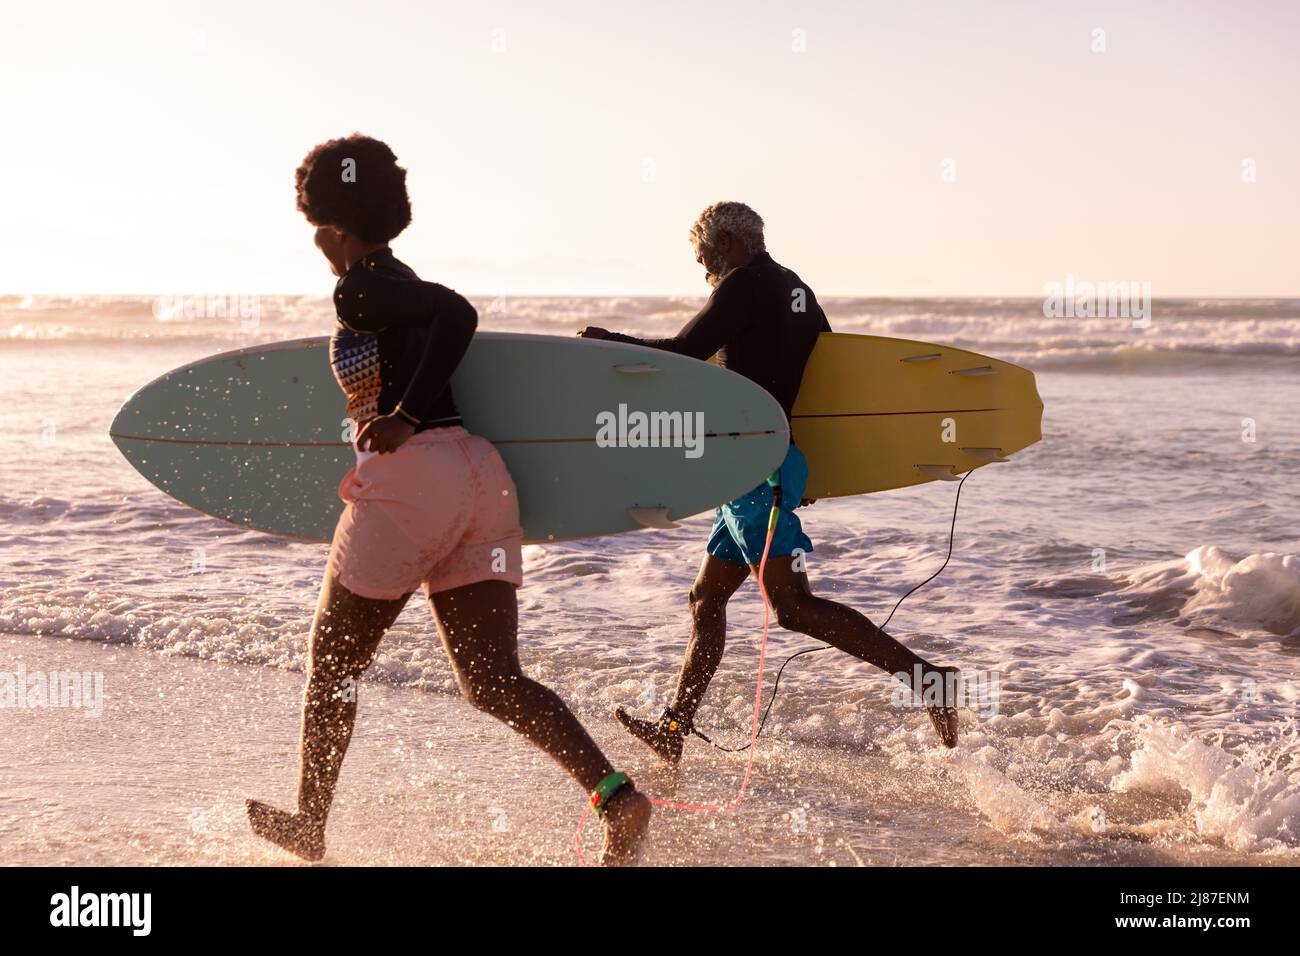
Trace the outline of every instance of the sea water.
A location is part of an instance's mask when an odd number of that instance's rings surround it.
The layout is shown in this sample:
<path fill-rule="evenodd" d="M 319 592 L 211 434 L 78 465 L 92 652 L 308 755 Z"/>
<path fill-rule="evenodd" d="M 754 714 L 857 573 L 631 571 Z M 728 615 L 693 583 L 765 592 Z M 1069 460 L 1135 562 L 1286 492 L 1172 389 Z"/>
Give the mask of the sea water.
<path fill-rule="evenodd" d="M 1120 318 L 1045 318 L 1041 300 L 829 299 L 824 304 L 836 331 L 913 338 L 982 352 L 1035 370 L 1045 406 L 1042 443 L 974 473 L 962 492 L 952 560 L 940 578 L 902 604 L 889 629 L 928 659 L 996 677 L 996 706 L 965 710 L 962 747 L 944 753 L 920 710 L 896 707 L 887 676 L 834 650 L 797 659 L 786 672 L 758 753 L 751 793 L 728 825 L 677 815 L 656 824 L 673 851 L 660 862 L 753 862 L 770 846 L 774 862 L 825 863 L 836 832 L 856 834 L 839 862 L 1198 862 L 1294 862 L 1300 858 L 1300 414 L 1300 302 L 1293 300 L 1154 301 L 1148 328 Z M 115 411 L 132 391 L 171 368 L 227 349 L 330 332 L 332 317 L 327 297 L 263 297 L 238 315 L 159 307 L 149 297 L 32 297 L 0 298 L 0 409 L 8 444 L 0 493 L 0 632 L 126 646 L 198 667 L 299 671 L 327 548 L 234 528 L 173 501 L 134 472 L 106 435 Z M 525 670 L 554 688 L 607 740 L 614 705 L 654 715 L 670 695 L 688 632 L 686 597 L 709 531 L 707 514 L 676 528 L 526 549 L 520 640 Z M 943 562 L 955 486 L 934 481 L 911 489 L 820 502 L 799 512 L 816 547 L 807 564 L 814 590 L 882 621 L 898 598 Z M 570 335 L 587 324 L 657 335 L 673 333 L 702 303 L 686 298 L 523 298 L 478 304 L 484 329 Z M 763 611 L 756 589 L 746 585 L 730 604 L 728 650 L 696 723 L 730 746 L 748 739 Z M 413 600 L 385 642 L 369 675 L 392 698 L 464 709 L 423 603 Z M 729 798 L 745 765 L 693 739 L 677 789 L 685 798 Z M 767 681 L 784 657 L 817 641 L 772 627 Z M 456 776 L 440 777 L 427 750 L 409 757 L 428 785 L 463 799 Z M 518 748 L 520 767 L 537 766 L 526 745 L 486 721 L 483 738 Z M 204 766 L 237 774 L 240 742 L 230 742 Z M 670 786 L 647 753 L 620 750 L 655 785 Z M 41 810 L 51 846 L 66 844 L 57 807 Z M 155 769 L 159 787 L 185 786 L 169 778 L 166 737 Z M 1 815 L 33 812 L 11 788 Z M 39 841 L 24 844 L 28 863 L 47 856 Z M 291 788 L 292 753 L 282 769 Z"/>

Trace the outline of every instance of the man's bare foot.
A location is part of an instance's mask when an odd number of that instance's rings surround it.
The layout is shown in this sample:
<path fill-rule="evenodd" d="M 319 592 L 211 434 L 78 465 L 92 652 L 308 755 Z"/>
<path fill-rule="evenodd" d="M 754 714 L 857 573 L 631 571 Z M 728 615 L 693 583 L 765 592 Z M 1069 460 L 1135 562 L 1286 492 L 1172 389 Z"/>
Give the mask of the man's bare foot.
<path fill-rule="evenodd" d="M 621 707 L 615 709 L 616 719 L 633 735 L 649 746 L 661 760 L 670 765 L 676 765 L 681 759 L 686 731 L 680 727 L 676 730 L 670 730 L 662 717 L 657 720 L 648 720 L 634 717 Z"/>
<path fill-rule="evenodd" d="M 959 712 L 957 706 L 930 706 L 927 710 L 932 725 L 946 747 L 954 748 L 958 745 L 959 729 Z M 955 705 L 957 701 L 957 682 L 960 678 L 954 678 L 951 683 L 945 678 L 943 690 L 945 705 Z M 939 672 L 956 675 L 960 673 L 959 668 L 948 666 L 935 668 Z"/>
<path fill-rule="evenodd" d="M 605 806 L 603 815 L 605 842 L 600 861 L 601 866 L 627 866 L 635 863 L 650 822 L 653 807 L 648 799 L 631 785 L 627 784 L 610 796 Z"/>
<path fill-rule="evenodd" d="M 251 828 L 255 834 L 306 860 L 314 862 L 322 859 L 325 851 L 324 834 L 324 824 L 309 819 L 298 813 L 289 813 L 259 801 L 248 799 L 245 804 Z"/>
<path fill-rule="evenodd" d="M 948 707 L 932 707 L 927 709 L 931 723 L 945 746 L 949 748 L 954 748 L 958 745 L 959 729 L 959 718 L 957 709 Z"/>

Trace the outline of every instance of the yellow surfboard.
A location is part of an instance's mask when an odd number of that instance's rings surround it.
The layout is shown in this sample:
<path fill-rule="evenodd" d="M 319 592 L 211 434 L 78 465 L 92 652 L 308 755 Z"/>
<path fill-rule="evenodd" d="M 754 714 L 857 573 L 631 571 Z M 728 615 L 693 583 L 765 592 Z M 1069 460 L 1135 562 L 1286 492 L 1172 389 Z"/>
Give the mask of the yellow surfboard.
<path fill-rule="evenodd" d="M 1006 457 L 1040 440 L 1043 406 L 1032 371 L 973 352 L 922 342 L 856 334 L 822 333 L 809 359 L 793 411 L 792 436 L 809 461 L 810 475 L 806 498 L 847 496 L 910 486 L 932 480 L 955 480 L 970 470 Z"/>

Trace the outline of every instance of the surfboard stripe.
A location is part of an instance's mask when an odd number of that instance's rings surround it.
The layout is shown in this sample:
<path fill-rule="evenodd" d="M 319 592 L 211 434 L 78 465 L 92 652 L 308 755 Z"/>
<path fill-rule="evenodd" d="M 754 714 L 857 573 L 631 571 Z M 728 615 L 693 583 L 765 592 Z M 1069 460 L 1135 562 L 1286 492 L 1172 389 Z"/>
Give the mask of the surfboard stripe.
<path fill-rule="evenodd" d="M 158 437 L 132 435 L 110 432 L 110 437 L 116 440 L 127 440 L 154 443 L 182 445 L 200 445 L 229 447 L 233 446 L 248 447 L 352 447 L 346 442 L 312 442 L 290 441 L 245 441 L 198 439 L 177 439 Z"/>
<path fill-rule="evenodd" d="M 352 447 L 350 443 L 342 442 L 260 441 L 247 441 L 203 439 L 178 439 L 122 434 L 110 431 L 110 437 L 114 439 L 181 445 L 199 445 L 229 447 Z M 545 444 L 595 442 L 595 436 L 586 437 L 525 439 L 487 439 L 494 444 Z M 754 437 L 781 434 L 777 429 L 746 432 L 704 433 L 704 438 L 733 437 Z M 649 447 L 674 447 L 670 446 L 644 446 Z"/>
<path fill-rule="evenodd" d="M 792 415 L 796 419 L 839 418 L 913 415 L 958 414 L 984 412 L 997 412 L 1006 410 L 997 406 L 996 408 L 948 409 L 911 411 L 877 412 L 857 412 Z"/>

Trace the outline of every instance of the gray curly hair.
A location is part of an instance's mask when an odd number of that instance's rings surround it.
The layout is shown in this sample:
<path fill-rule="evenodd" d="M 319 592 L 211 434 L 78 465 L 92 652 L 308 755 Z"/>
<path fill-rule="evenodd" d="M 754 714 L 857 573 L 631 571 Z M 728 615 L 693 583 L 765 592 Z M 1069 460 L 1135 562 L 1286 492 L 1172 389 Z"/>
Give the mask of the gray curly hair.
<path fill-rule="evenodd" d="M 764 222 L 754 210 L 744 203 L 731 201 L 713 203 L 703 211 L 692 226 L 690 234 L 693 245 L 698 248 L 702 244 L 714 246 L 720 232 L 727 232 L 740 242 L 747 252 L 755 254 L 765 251 Z"/>

